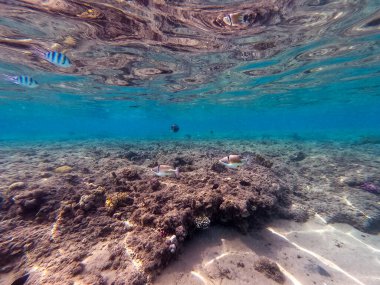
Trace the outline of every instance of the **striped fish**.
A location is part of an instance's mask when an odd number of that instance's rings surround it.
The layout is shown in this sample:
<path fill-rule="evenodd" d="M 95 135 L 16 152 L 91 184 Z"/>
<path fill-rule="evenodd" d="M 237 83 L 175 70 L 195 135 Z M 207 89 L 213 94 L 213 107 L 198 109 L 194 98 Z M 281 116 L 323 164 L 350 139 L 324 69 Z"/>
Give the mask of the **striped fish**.
<path fill-rule="evenodd" d="M 31 77 L 29 76 L 24 75 L 16 76 L 3 75 L 5 79 L 13 83 L 26 87 L 31 88 L 35 88 L 39 86 L 38 82 Z"/>
<path fill-rule="evenodd" d="M 72 66 L 70 59 L 67 56 L 62 53 L 54 51 L 49 51 L 44 54 L 44 58 L 51 63 L 59 67 L 62 67 L 67 68 Z"/>

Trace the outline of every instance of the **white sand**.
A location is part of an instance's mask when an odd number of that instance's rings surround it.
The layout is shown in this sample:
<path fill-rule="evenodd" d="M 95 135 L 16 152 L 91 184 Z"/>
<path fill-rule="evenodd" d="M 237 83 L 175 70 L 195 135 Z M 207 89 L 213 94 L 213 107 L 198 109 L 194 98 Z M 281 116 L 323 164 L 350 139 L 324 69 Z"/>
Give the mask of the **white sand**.
<path fill-rule="evenodd" d="M 159 276 L 155 283 L 156 285 L 179 284 L 224 284 L 278 284 L 254 269 L 254 262 L 261 256 L 265 256 L 276 262 L 287 276 L 285 284 L 304 285 L 330 285 L 337 284 L 352 285 L 357 284 L 376 285 L 380 284 L 380 236 L 365 234 L 347 225 L 341 224 L 326 225 L 317 215 L 313 220 L 303 224 L 290 221 L 280 220 L 274 222 L 266 229 L 246 235 L 242 235 L 230 229 L 221 227 L 215 227 L 206 231 L 195 237 L 188 243 L 182 255 Z"/>

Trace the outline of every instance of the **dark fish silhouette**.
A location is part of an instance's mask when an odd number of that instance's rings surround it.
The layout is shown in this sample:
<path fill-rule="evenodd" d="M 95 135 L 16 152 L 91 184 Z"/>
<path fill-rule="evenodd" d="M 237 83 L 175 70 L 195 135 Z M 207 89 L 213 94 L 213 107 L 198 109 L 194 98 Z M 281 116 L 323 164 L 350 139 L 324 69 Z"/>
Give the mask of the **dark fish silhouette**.
<path fill-rule="evenodd" d="M 171 127 L 171 131 L 175 133 L 179 131 L 180 128 L 179 127 L 177 124 L 173 124 Z"/>

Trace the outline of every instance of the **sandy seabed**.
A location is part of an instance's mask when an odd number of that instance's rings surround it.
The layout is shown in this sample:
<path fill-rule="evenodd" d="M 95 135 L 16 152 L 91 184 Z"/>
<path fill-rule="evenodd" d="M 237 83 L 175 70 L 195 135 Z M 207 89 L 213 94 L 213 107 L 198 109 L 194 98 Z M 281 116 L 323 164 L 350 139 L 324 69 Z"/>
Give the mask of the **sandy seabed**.
<path fill-rule="evenodd" d="M 101 141 L 10 144 L 0 143 L 0 284 L 161 284 L 380 284 L 380 145 L 376 144 L 260 140 L 256 141 L 229 141 L 147 142 Z M 228 154 L 241 154 L 248 162 L 239 169 L 226 168 L 217 161 Z M 158 164 L 168 164 L 180 169 L 180 177 L 156 177 L 151 169 Z"/>

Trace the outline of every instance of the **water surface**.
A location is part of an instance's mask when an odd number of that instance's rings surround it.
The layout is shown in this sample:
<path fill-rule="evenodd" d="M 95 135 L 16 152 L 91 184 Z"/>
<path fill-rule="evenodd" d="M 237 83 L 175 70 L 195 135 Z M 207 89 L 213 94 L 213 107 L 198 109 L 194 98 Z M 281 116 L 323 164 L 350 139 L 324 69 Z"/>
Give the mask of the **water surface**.
<path fill-rule="evenodd" d="M 9 139 L 80 138 L 95 137 L 158 138 L 228 138 L 272 136 L 279 137 L 298 135 L 305 138 L 322 139 L 356 139 L 360 136 L 379 136 L 379 59 L 380 1 L 346 0 L 196 1 L 143 0 L 129 1 L 26 0 L 22 1 L 0 0 L 0 73 L 10 75 L 28 74 L 40 83 L 40 88 L 30 89 L 0 80 L 0 138 Z M 59 68 L 34 55 L 34 48 L 64 52 L 74 62 L 71 68 Z M 181 131 L 173 136 L 169 128 L 172 123 L 180 124 Z"/>

